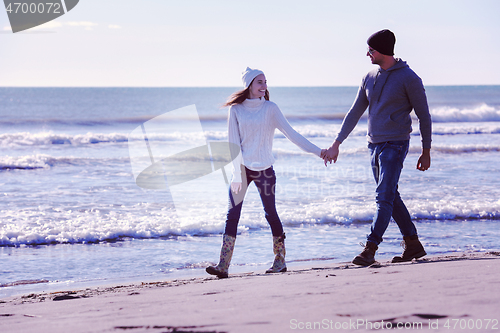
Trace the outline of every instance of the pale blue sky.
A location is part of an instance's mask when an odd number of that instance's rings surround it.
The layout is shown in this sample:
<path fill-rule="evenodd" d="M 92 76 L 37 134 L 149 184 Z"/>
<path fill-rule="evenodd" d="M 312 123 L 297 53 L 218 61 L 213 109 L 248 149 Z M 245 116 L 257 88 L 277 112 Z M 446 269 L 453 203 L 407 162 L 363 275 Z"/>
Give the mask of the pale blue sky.
<path fill-rule="evenodd" d="M 500 84 L 500 19 L 500 0 L 461 1 L 457 0 L 404 0 L 353 1 L 317 0 L 304 1 L 258 0 L 250 1 L 228 0 L 188 0 L 178 1 L 156 0 L 82 0 L 72 11 L 38 29 L 12 35 L 5 10 L 0 8 L 0 86 L 240 86 L 240 72 L 248 66 L 264 70 L 270 86 L 357 86 L 363 75 L 373 67 L 366 55 L 366 39 L 373 32 L 386 28 L 391 29 L 396 35 L 396 56 L 403 58 L 422 78 L 425 85 L 463 85 Z"/>

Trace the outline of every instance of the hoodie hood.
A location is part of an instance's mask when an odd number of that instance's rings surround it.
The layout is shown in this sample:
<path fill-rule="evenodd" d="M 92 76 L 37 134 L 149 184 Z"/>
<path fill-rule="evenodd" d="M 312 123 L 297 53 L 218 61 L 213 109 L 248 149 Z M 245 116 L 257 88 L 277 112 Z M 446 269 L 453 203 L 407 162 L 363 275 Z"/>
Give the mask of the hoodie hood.
<path fill-rule="evenodd" d="M 374 84 L 373 90 L 373 94 L 370 102 L 375 101 L 379 102 L 385 85 L 390 75 L 394 72 L 401 69 L 409 67 L 406 62 L 399 58 L 396 58 L 396 64 L 389 68 L 390 69 L 385 70 L 379 67 Z"/>
<path fill-rule="evenodd" d="M 407 61 L 404 61 L 400 58 L 396 58 L 396 64 L 390 68 L 386 70 L 387 71 L 389 72 L 397 70 L 402 68 L 409 67 L 406 62 Z M 379 70 L 384 71 L 380 68 Z"/>

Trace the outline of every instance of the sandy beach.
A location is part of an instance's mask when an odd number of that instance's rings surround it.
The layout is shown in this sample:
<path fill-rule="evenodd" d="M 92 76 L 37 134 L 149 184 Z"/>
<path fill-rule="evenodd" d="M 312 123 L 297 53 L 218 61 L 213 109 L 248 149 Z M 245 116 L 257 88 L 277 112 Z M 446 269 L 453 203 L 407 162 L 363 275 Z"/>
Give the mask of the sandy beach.
<path fill-rule="evenodd" d="M 33 294 L 0 299 L 0 321 L 3 332 L 238 332 L 344 331 L 401 330 L 416 330 L 424 332 L 479 332 L 498 331 L 500 316 L 500 252 L 484 253 L 464 253 L 423 258 L 417 261 L 395 264 L 382 260 L 369 267 L 358 267 L 348 263 L 322 265 L 317 263 L 308 267 L 290 269 L 288 273 L 270 275 L 257 272 L 233 274 L 227 280 L 208 277 L 85 289 L 81 290 Z"/>

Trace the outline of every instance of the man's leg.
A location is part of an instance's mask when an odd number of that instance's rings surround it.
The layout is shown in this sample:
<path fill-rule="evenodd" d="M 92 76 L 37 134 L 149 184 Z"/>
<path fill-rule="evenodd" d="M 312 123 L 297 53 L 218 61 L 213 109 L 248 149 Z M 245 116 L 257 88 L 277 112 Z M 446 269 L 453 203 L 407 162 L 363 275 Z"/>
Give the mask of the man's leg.
<path fill-rule="evenodd" d="M 385 231 L 393 214 L 395 200 L 396 202 L 396 212 L 399 220 L 399 214 L 404 217 L 404 213 L 401 204 L 404 206 L 397 190 L 399 180 L 408 149 L 409 141 L 392 141 L 384 143 L 371 144 L 373 175 L 377 184 L 376 193 L 377 210 L 371 228 L 371 233 L 367 236 L 368 241 L 372 242 L 378 245 L 382 242 Z"/>
<path fill-rule="evenodd" d="M 398 219 L 405 214 L 404 210 L 406 210 L 397 190 L 399 180 L 405 158 L 408 151 L 409 141 L 393 141 L 385 143 L 373 144 L 372 153 L 372 167 L 375 180 L 377 184 L 376 193 L 376 198 L 377 210 L 371 228 L 371 232 L 366 239 L 378 245 L 383 241 L 383 237 L 394 211 L 394 203 L 396 203 L 396 215 L 398 215 Z"/>
<path fill-rule="evenodd" d="M 392 215 L 397 192 L 397 186 L 403 165 L 408 149 L 409 141 L 392 141 L 390 142 L 380 143 L 374 144 L 370 143 L 369 147 L 371 151 L 371 164 L 375 180 L 377 184 L 376 195 L 377 210 L 371 228 L 371 232 L 368 236 L 365 248 L 361 254 L 354 258 L 353 263 L 365 266 L 371 265 L 375 260 L 375 253 L 383 239 L 383 235 L 387 228 Z M 399 200 L 397 203 L 399 208 Z"/>
<path fill-rule="evenodd" d="M 404 250 L 401 256 L 397 256 L 393 257 L 392 262 L 404 262 L 414 260 L 412 259 L 417 259 L 426 255 L 424 248 L 418 238 L 416 227 L 412 221 L 407 209 L 400 197 L 398 192 L 396 190 L 396 196 L 394 202 L 393 213 L 392 215 L 400 230 L 403 236 L 403 241 L 402 243 Z"/>
<path fill-rule="evenodd" d="M 405 205 L 400 196 L 399 192 L 396 189 L 395 198 L 393 204 L 393 211 L 392 216 L 394 220 L 397 224 L 399 228 L 402 235 L 405 236 L 412 236 L 417 235 L 417 231 L 415 226 L 411 219 L 411 217 Z"/>

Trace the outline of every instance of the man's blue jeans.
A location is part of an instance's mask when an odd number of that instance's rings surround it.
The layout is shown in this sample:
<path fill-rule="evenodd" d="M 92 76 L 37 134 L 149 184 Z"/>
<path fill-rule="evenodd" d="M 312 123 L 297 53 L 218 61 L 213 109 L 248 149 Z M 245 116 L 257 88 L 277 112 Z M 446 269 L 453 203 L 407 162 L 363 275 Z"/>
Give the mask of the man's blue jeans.
<path fill-rule="evenodd" d="M 275 200 L 276 175 L 272 166 L 264 171 L 253 171 L 245 167 L 242 167 L 242 189 L 237 195 L 233 195 L 231 189 L 229 189 L 229 205 L 226 222 L 225 230 L 225 234 L 236 237 L 238 225 L 241 213 L 243 203 L 243 199 L 250 184 L 254 182 L 259 192 L 265 213 L 265 217 L 271 227 L 272 235 L 277 237 L 283 235 L 283 228 L 276 209 Z"/>
<path fill-rule="evenodd" d="M 376 198 L 377 210 L 371 228 L 371 233 L 367 236 L 367 240 L 378 245 L 383 241 L 382 237 L 388 226 L 392 215 L 399 228 L 403 236 L 412 236 L 417 234 L 416 228 L 412 221 L 409 213 L 400 196 L 398 189 L 398 184 L 404 161 L 409 149 L 409 139 L 402 141 L 392 141 L 380 143 L 369 143 L 368 146 L 371 152 L 371 163 L 372 169 L 377 186 L 376 191 Z"/>

